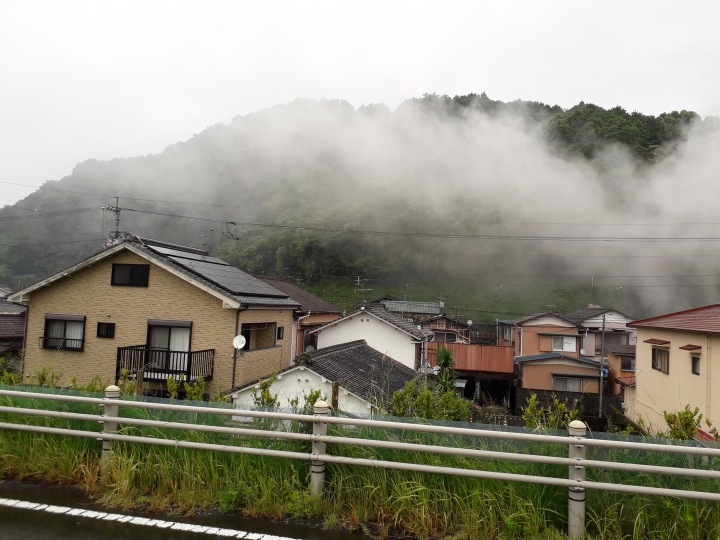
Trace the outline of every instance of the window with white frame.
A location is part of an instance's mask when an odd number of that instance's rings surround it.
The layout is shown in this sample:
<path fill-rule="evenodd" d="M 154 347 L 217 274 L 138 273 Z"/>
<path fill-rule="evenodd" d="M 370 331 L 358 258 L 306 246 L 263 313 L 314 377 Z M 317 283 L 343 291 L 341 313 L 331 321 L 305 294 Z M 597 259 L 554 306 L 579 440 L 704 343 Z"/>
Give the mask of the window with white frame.
<path fill-rule="evenodd" d="M 552 350 L 562 352 L 576 352 L 576 337 L 570 336 L 552 336 Z"/>
<path fill-rule="evenodd" d="M 553 376 L 553 391 L 576 392 L 582 392 L 582 378 L 570 377 L 563 377 Z"/>
<path fill-rule="evenodd" d="M 635 372 L 635 357 L 621 357 L 621 371 L 626 372 Z"/>

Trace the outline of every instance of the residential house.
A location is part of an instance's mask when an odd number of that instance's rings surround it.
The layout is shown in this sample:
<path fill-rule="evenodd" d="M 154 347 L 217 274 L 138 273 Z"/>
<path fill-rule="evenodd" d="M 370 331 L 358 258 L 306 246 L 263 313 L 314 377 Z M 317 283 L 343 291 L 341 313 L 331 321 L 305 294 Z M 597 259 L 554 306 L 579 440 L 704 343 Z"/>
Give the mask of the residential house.
<path fill-rule="evenodd" d="M 364 339 L 307 352 L 302 355 L 303 363 L 292 365 L 273 376 L 269 392 L 277 397 L 279 407 L 290 407 L 295 400 L 301 408 L 312 391 L 320 391 L 334 409 L 357 415 L 365 415 L 389 409 L 394 392 L 403 389 L 406 383 L 418 376 L 416 372 L 386 355 L 370 347 Z M 261 381 L 255 381 L 230 393 L 234 403 L 241 407 L 250 407 L 254 405 L 254 393 L 259 391 Z"/>
<path fill-rule="evenodd" d="M 326 325 L 308 332 L 310 336 L 317 335 L 317 348 L 319 349 L 354 341 L 364 339 L 370 347 L 391 357 L 410 368 L 416 370 L 427 362 L 427 343 L 433 338 L 433 332 L 429 330 L 424 330 L 418 325 L 409 320 L 392 313 L 377 305 L 369 305 L 353 313 L 338 319 Z"/>
<path fill-rule="evenodd" d="M 635 385 L 635 377 L 636 345 L 624 345 L 612 344 L 610 345 L 605 345 L 605 355 L 607 359 L 608 375 L 608 392 L 614 395 L 622 395 L 624 387 Z"/>
<path fill-rule="evenodd" d="M 0 358 L 4 360 L 4 368 L 19 373 L 21 368 L 22 353 L 24 342 L 25 326 L 26 316 L 25 312 L 17 313 L 4 313 L 0 312 Z"/>
<path fill-rule="evenodd" d="M 491 402 L 500 403 L 509 401 L 514 368 L 513 361 L 513 348 L 509 346 L 496 346 L 496 328 L 493 324 L 489 329 L 493 332 L 484 332 L 485 326 L 478 327 L 445 315 L 439 315 L 418 323 L 422 328 L 433 332 L 433 340 L 428 345 L 428 360 L 431 366 L 436 366 L 436 351 L 443 347 L 450 349 L 453 353 L 455 361 L 455 369 L 461 383 L 464 383 L 463 397 L 485 403 Z"/>
<path fill-rule="evenodd" d="M 526 316 L 513 321 L 513 332 L 512 341 L 516 357 L 533 356 L 541 354 L 556 352 L 561 353 L 565 356 L 576 357 L 584 356 L 581 351 L 582 327 L 577 323 L 561 315 L 550 312 L 545 312 Z"/>
<path fill-rule="evenodd" d="M 600 375 L 599 371 L 600 363 L 589 358 L 573 356 L 558 352 L 550 352 L 540 354 L 518 357 L 514 360 L 517 367 L 517 387 L 525 390 L 581 393 L 598 393 Z"/>
<path fill-rule="evenodd" d="M 720 303 L 636 321 L 629 324 L 637 330 L 635 373 L 635 386 L 625 386 L 626 414 L 635 421 L 643 420 L 653 431 L 666 429 L 663 412 L 677 412 L 688 406 L 693 410 L 697 407 L 706 419 L 716 424 L 720 423 L 720 378 Z"/>
<path fill-rule="evenodd" d="M 581 349 L 584 350 L 584 356 L 594 358 L 599 361 L 601 357 L 602 345 L 635 345 L 635 331 L 627 325 L 635 320 L 620 311 L 612 309 L 604 309 L 599 306 L 591 304 L 586 308 L 576 310 L 562 316 L 579 325 L 583 330 L 584 337 L 582 339 Z"/>
<path fill-rule="evenodd" d="M 96 374 L 102 381 L 115 381 L 125 369 L 132 376 L 141 369 L 146 387 L 155 392 L 163 392 L 168 377 L 191 382 L 201 377 L 209 383 L 208 392 L 221 392 L 287 367 L 291 360 L 290 331 L 298 304 L 280 291 L 202 250 L 136 237 L 131 237 L 11 295 L 8 300 L 29 303 L 25 345 L 24 381 L 31 385 L 40 369 L 47 368 L 61 375 L 58 385 L 67 386 L 74 375 L 79 385 L 86 385 Z M 246 345 L 239 351 L 233 347 L 233 338 L 241 333 L 246 339 Z"/>
<path fill-rule="evenodd" d="M 303 289 L 280 278 L 255 275 L 255 277 L 276 289 L 285 293 L 300 306 L 294 311 L 292 333 L 291 357 L 295 358 L 301 352 L 317 349 L 316 334 L 307 336 L 308 331 L 320 327 L 341 317 L 343 310 Z"/>

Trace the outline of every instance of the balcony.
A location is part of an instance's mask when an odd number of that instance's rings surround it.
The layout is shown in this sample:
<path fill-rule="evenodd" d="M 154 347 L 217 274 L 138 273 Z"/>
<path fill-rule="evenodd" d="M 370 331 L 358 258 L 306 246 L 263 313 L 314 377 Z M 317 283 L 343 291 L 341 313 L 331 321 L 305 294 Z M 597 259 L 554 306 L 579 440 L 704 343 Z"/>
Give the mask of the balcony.
<path fill-rule="evenodd" d="M 144 345 L 117 348 L 116 380 L 119 380 L 123 371 L 127 369 L 131 376 L 135 375 L 139 370 L 143 369 L 143 380 L 148 381 L 162 382 L 170 378 L 179 381 L 193 383 L 201 377 L 206 381 L 212 379 L 214 367 L 214 349 L 190 352 L 150 348 Z"/>
<path fill-rule="evenodd" d="M 437 362 L 436 355 L 438 349 L 445 347 L 453 352 L 455 360 L 455 369 L 459 371 L 471 371 L 500 374 L 512 374 L 514 370 L 514 351 L 513 347 L 469 344 L 431 342 L 427 344 L 428 360 L 431 366 L 435 366 Z"/>
<path fill-rule="evenodd" d="M 41 336 L 39 339 L 39 347 L 42 349 L 64 350 L 73 351 L 84 351 L 84 339 L 77 339 L 53 337 Z"/>

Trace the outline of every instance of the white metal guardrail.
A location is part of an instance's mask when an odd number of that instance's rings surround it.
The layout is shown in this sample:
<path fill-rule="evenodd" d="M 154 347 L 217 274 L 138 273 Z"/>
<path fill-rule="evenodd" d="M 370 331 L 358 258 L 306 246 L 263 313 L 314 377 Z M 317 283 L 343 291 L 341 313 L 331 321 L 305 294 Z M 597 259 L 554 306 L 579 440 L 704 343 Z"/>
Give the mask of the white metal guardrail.
<path fill-rule="evenodd" d="M 102 405 L 105 413 L 100 415 L 15 407 L 0 406 L 0 413 L 4 413 L 99 422 L 103 424 L 103 432 L 77 430 L 4 422 L 0 422 L 0 429 L 99 439 L 103 441 L 102 463 L 104 467 L 112 451 L 112 442 L 116 441 L 304 460 L 311 462 L 311 492 L 317 496 L 323 492 L 326 463 L 344 464 L 479 478 L 560 486 L 568 488 L 568 533 L 571 538 L 581 538 L 584 534 L 586 489 L 720 501 L 720 493 L 672 489 L 590 481 L 585 479 L 586 467 L 641 473 L 720 479 L 720 471 L 584 459 L 587 446 L 715 457 L 720 457 L 720 449 L 592 439 L 585 438 L 587 428 L 583 422 L 575 421 L 570 424 L 568 437 L 370 420 L 328 416 L 328 405 L 323 401 L 316 402 L 313 416 L 287 413 L 216 408 L 120 400 L 120 389 L 114 385 L 106 388 L 105 399 L 97 398 L 7 390 L 0 390 L 0 396 Z M 499 460 L 568 466 L 568 478 L 548 477 L 338 456 L 326 454 L 326 444 L 351 445 Z M 568 445 L 568 458 L 433 445 L 333 436 L 327 436 L 327 424 L 335 424 L 493 439 Z M 284 420 L 313 423 L 313 434 L 205 425 L 122 417 L 118 416 L 119 407 Z M 126 435 L 116 433 L 119 424 L 259 437 L 309 441 L 312 445 L 311 452 L 307 453 Z"/>

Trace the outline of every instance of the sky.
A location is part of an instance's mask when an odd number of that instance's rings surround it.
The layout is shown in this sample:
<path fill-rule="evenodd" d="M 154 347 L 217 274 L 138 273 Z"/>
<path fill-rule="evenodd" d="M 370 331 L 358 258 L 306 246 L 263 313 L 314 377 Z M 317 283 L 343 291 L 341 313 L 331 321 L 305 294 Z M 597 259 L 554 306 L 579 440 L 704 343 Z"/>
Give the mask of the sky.
<path fill-rule="evenodd" d="M 720 35 L 717 31 L 720 9 L 719 2 L 616 1 L 378 2 L 279 2 L 275 1 L 131 2 L 45 2 L 0 0 L 0 182 L 0 205 L 12 204 L 34 190 L 8 183 L 36 185 L 68 175 L 76 164 L 92 158 L 102 160 L 159 153 L 168 145 L 189 138 L 209 126 L 300 97 L 345 99 L 355 106 L 381 102 L 394 109 L 403 100 L 432 92 L 451 95 L 486 92 L 493 100 L 538 100 L 569 107 L 582 100 L 606 107 L 618 105 L 648 114 L 685 109 L 720 117 Z"/>

